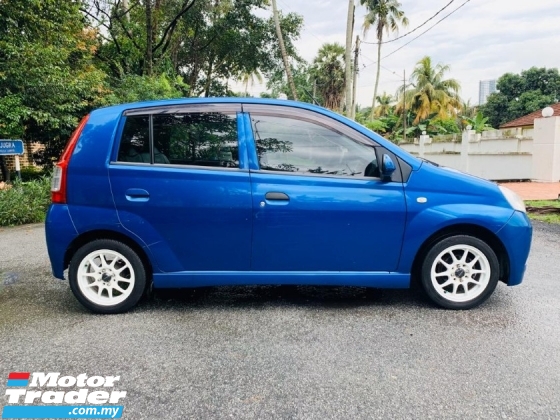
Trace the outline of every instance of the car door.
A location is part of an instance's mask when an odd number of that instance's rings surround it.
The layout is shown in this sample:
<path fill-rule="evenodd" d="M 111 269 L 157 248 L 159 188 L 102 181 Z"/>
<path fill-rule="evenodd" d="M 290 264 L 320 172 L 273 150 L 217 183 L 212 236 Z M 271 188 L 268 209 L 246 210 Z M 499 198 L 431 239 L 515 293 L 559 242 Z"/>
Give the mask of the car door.
<path fill-rule="evenodd" d="M 399 260 L 405 224 L 406 208 L 402 182 L 381 180 L 378 162 L 381 158 L 375 144 L 360 133 L 329 117 L 306 110 L 292 110 L 287 107 L 244 105 L 244 111 L 248 112 L 246 124 L 252 127 L 254 147 L 249 158 L 251 162 L 251 185 L 253 197 L 253 235 L 251 268 L 256 271 L 387 272 L 395 271 Z"/>
<path fill-rule="evenodd" d="M 223 104 L 208 106 L 186 106 L 131 110 L 125 113 L 120 130 L 120 141 L 115 149 L 109 168 L 109 175 L 115 204 L 121 224 L 145 244 L 154 256 L 158 267 L 162 272 L 248 270 L 250 266 L 251 216 L 251 197 L 249 173 L 246 164 L 245 148 L 240 152 L 238 134 L 239 105 Z"/>

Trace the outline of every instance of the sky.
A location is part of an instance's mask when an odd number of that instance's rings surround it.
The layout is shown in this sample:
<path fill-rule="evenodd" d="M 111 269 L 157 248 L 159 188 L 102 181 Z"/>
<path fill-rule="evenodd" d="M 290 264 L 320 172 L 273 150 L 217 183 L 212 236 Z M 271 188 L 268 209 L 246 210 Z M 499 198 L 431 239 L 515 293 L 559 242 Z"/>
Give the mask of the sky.
<path fill-rule="evenodd" d="M 527 1 L 523 0 L 456 0 L 427 25 L 412 34 L 394 42 L 382 46 L 382 57 L 402 46 L 446 15 L 465 3 L 461 8 L 419 38 L 392 55 L 381 60 L 381 71 L 378 94 L 385 92 L 393 94 L 402 83 L 404 70 L 409 75 L 418 61 L 425 56 L 431 56 L 433 65 L 439 63 L 451 66 L 446 77 L 457 79 L 462 87 L 460 97 L 478 105 L 479 80 L 497 79 L 505 73 L 518 73 L 531 67 L 560 68 L 560 0 Z M 345 46 L 345 37 L 348 0 L 277 0 L 278 7 L 283 13 L 294 12 L 304 16 L 304 25 L 300 38 L 295 42 L 299 54 L 310 63 L 322 44 L 337 42 Z M 375 81 L 377 46 L 362 44 L 359 62 L 359 75 L 356 101 L 363 106 L 371 106 Z M 409 27 L 399 31 L 400 36 L 417 27 L 446 5 L 451 0 L 400 0 L 403 10 L 409 20 Z M 357 5 L 354 38 L 358 35 L 364 40 L 362 26 L 366 9 Z M 248 89 L 254 97 L 267 88 L 257 83 Z M 375 33 L 371 30 L 364 39 L 368 42 L 376 42 Z M 388 40 L 397 37 L 393 34 L 383 40 Z"/>

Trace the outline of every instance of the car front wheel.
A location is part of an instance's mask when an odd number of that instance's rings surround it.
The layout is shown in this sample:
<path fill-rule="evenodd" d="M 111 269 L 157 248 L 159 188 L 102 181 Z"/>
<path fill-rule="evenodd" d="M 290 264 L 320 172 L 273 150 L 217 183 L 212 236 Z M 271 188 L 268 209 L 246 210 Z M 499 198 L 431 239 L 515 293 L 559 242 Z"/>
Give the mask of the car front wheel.
<path fill-rule="evenodd" d="M 71 289 L 75 296 L 85 307 L 94 312 L 107 314 L 124 312 L 136 305 L 144 292 L 146 281 L 146 274 L 144 266 L 138 255 L 129 246 L 114 240 L 104 239 L 93 241 L 81 247 L 72 258 L 69 268 L 69 280 Z"/>
<path fill-rule="evenodd" d="M 469 309 L 481 304 L 492 294 L 498 283 L 499 271 L 499 264 L 495 252 L 483 241 L 477 238 L 465 235 L 448 237 L 435 244 L 427 254 L 422 266 L 421 279 L 423 287 L 430 299 L 440 306 L 450 309 Z"/>

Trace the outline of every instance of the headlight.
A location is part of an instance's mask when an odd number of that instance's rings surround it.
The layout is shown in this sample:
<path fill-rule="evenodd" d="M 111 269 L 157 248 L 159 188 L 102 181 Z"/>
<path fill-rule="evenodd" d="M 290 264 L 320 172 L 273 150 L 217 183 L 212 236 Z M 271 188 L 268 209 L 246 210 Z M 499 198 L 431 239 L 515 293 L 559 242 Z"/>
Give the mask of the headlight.
<path fill-rule="evenodd" d="M 526 209 L 524 201 L 517 194 L 511 190 L 505 187 L 501 186 L 499 186 L 499 187 L 503 194 L 506 199 L 513 208 L 514 209 L 525 213 Z"/>

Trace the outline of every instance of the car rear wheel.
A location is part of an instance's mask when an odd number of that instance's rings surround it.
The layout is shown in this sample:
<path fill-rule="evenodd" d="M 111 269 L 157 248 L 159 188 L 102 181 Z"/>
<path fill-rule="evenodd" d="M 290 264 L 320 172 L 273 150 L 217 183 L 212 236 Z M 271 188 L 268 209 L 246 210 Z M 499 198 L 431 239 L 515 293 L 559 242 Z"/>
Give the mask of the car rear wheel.
<path fill-rule="evenodd" d="M 422 266 L 421 279 L 423 287 L 430 299 L 440 306 L 450 309 L 469 309 L 479 305 L 487 299 L 494 291 L 498 282 L 499 272 L 499 263 L 495 253 L 484 241 L 474 237 L 463 235 L 459 235 L 446 238 L 435 244 L 427 254 Z"/>
<path fill-rule="evenodd" d="M 140 258 L 129 246 L 114 240 L 105 239 L 93 241 L 81 247 L 75 254 L 70 263 L 69 272 L 70 287 L 76 297 L 85 307 L 94 312 L 107 314 L 124 312 L 136 305 L 144 292 L 146 281 L 146 271 Z"/>

